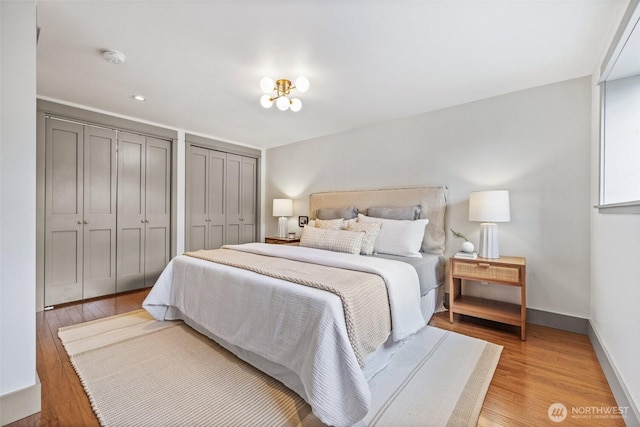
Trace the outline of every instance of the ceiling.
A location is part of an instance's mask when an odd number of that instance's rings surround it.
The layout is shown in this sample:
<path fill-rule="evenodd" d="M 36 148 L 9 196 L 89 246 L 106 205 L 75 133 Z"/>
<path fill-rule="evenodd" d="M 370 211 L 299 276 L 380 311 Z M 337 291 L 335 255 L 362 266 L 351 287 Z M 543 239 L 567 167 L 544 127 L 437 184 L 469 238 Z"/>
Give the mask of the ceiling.
<path fill-rule="evenodd" d="M 264 1 L 71 1 L 37 0 L 37 20 L 41 30 L 37 52 L 37 96 L 164 125 L 200 135 L 259 148 L 277 146 L 456 105 L 509 92 L 588 75 L 595 70 L 626 7 L 628 0 L 372 1 Z M 260 79 L 265 76 L 294 80 L 300 74 L 310 79 L 310 89 L 299 96 L 303 104 L 301 112 L 279 111 L 275 106 L 268 110 L 260 107 Z M 115 49 L 127 56 L 125 64 L 110 64 L 101 57 L 100 49 Z M 148 101 L 133 101 L 132 94 L 144 94 Z"/>

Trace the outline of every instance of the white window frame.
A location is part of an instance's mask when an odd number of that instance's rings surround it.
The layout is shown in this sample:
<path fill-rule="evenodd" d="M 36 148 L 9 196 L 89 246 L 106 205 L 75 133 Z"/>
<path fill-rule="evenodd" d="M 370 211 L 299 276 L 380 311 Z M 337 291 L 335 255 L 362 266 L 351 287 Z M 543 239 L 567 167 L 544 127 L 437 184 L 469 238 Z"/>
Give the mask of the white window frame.
<path fill-rule="evenodd" d="M 606 81 L 610 76 L 617 61 L 624 49 L 629 38 L 634 31 L 640 31 L 640 8 L 637 1 L 631 1 L 627 9 L 602 66 L 599 83 L 601 84 L 600 99 L 600 153 L 599 176 L 599 195 L 598 204 L 594 207 L 598 208 L 600 213 L 629 213 L 640 214 L 640 200 L 631 200 L 618 203 L 610 203 L 606 204 L 604 200 L 604 183 L 606 178 L 605 161 L 605 133 Z"/>

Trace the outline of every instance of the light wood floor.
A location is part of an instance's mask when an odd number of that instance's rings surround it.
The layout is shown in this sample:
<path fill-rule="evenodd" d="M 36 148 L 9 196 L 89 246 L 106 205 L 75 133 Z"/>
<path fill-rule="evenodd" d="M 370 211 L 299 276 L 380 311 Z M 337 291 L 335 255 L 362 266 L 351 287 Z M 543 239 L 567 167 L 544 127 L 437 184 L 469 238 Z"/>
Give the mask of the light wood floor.
<path fill-rule="evenodd" d="M 531 426 L 554 425 L 546 415 L 550 404 L 558 402 L 564 404 L 571 413 L 571 407 L 606 407 L 617 406 L 588 338 L 584 336 L 535 325 L 527 325 L 527 341 L 521 341 L 517 329 L 466 318 L 449 325 L 447 313 L 439 313 L 431 320 L 430 325 L 489 341 L 504 346 L 500 361 L 489 389 L 479 419 L 478 426 Z M 57 336 L 57 328 L 138 309 L 149 290 L 143 290 L 113 297 L 61 307 L 37 314 L 37 369 L 42 385 L 42 412 L 9 425 L 13 427 L 34 426 L 99 426 L 81 385 Z M 576 425 L 625 426 L 622 419 L 572 419 L 570 415 L 560 426 Z"/>

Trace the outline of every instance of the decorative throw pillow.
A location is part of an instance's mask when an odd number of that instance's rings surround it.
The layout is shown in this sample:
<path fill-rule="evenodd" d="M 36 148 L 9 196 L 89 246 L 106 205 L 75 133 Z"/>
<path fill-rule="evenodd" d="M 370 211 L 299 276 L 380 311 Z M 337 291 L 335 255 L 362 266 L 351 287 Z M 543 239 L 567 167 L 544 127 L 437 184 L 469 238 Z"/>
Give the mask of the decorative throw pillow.
<path fill-rule="evenodd" d="M 374 245 L 374 252 L 409 257 L 422 257 L 420 250 L 422 242 L 429 219 L 407 220 L 396 220 L 376 218 L 365 216 L 359 213 L 358 218 L 358 222 L 367 223 L 380 223 L 382 224 Z"/>
<path fill-rule="evenodd" d="M 358 209 L 352 206 L 347 208 L 321 208 L 317 210 L 316 215 L 317 219 L 326 220 L 342 218 L 346 220 L 354 218 L 357 218 L 358 213 Z"/>
<path fill-rule="evenodd" d="M 342 230 L 321 229 L 316 227 L 310 227 L 306 226 L 303 230 L 300 242 L 300 246 L 326 250 L 353 254 L 355 255 L 360 254 L 363 240 L 365 233 Z"/>
<path fill-rule="evenodd" d="M 333 230 L 339 230 L 344 228 L 344 219 L 342 218 L 337 218 L 339 219 L 334 219 L 326 220 L 316 219 L 315 222 L 315 226 L 316 228 Z"/>
<path fill-rule="evenodd" d="M 416 206 L 404 207 L 371 207 L 367 209 L 366 215 L 371 217 L 400 220 L 414 220 L 419 219 L 422 211 L 420 205 L 414 205 Z"/>
<path fill-rule="evenodd" d="M 351 231 L 364 232 L 364 236 L 361 249 L 361 254 L 366 255 L 372 255 L 374 249 L 376 238 L 380 230 L 382 224 L 373 222 L 372 223 L 364 222 L 357 222 L 353 223 L 349 223 L 347 229 L 347 230 Z"/>

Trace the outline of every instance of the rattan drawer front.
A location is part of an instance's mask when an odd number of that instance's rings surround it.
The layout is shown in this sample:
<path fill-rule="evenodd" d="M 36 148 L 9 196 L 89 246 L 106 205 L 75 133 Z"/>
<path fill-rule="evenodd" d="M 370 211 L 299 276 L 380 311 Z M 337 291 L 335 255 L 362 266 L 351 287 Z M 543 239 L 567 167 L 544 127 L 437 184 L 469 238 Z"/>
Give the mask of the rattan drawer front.
<path fill-rule="evenodd" d="M 506 282 L 520 283 L 520 268 L 514 267 L 493 265 L 486 263 L 476 263 L 454 262 L 453 274 L 456 275 L 490 281 L 495 280 Z"/>

